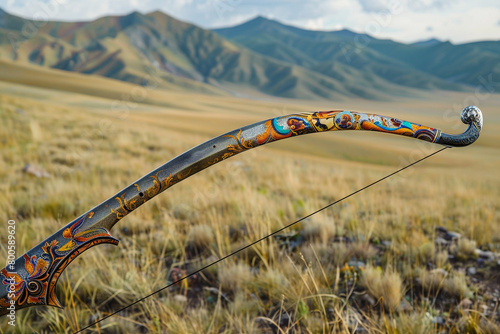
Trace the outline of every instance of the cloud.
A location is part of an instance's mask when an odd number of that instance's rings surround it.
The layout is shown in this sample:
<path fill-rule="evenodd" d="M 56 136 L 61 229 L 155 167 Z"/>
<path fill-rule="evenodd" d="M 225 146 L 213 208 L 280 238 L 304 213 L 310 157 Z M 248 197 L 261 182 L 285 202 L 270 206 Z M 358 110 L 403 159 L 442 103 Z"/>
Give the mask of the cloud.
<path fill-rule="evenodd" d="M 453 5 L 465 0 L 357 0 L 361 7 L 364 12 L 370 13 L 384 11 L 388 9 L 396 7 L 400 7 L 405 9 L 409 9 L 413 11 L 422 11 L 424 12 L 436 10 L 443 10 Z"/>
<path fill-rule="evenodd" d="M 363 11 L 369 13 L 373 12 L 377 12 L 385 10 L 391 5 L 389 0 L 358 0 L 359 4 L 360 4 Z"/>
<path fill-rule="evenodd" d="M 391 38 L 408 42 L 433 38 L 437 38 L 441 40 L 449 40 L 455 43 L 461 43 L 479 40 L 498 40 L 500 36 L 500 27 L 496 24 L 500 15 L 500 9 L 498 5 L 481 7 L 462 2 L 451 7 L 444 11 L 435 10 L 427 12 L 415 12 L 407 10 L 398 15 L 394 15 L 391 19 L 389 24 L 377 34 L 377 37 Z M 432 30 L 426 29 L 431 26 Z"/>

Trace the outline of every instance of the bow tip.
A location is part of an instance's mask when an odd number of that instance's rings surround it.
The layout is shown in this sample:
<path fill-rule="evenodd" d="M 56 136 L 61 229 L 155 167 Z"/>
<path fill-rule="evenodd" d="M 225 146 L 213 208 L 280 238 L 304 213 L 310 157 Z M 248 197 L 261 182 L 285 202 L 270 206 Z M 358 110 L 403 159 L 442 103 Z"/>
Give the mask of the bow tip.
<path fill-rule="evenodd" d="M 473 124 L 473 123 L 477 126 L 479 130 L 481 130 L 483 125 L 483 116 L 481 111 L 478 107 L 474 106 L 467 106 L 462 110 L 461 115 L 461 119 L 464 124 Z"/>

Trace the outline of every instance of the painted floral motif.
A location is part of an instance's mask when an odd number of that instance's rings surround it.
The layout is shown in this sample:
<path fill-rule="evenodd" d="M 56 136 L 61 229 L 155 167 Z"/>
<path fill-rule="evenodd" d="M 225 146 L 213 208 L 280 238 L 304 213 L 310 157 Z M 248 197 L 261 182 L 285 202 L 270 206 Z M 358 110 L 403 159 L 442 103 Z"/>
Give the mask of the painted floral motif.
<path fill-rule="evenodd" d="M 424 140 L 431 142 L 435 142 L 439 136 L 439 131 L 435 129 L 412 123 L 405 121 L 398 120 L 398 119 L 375 115 L 368 115 L 368 118 L 361 121 L 360 128 L 364 130 L 378 131 L 382 132 L 398 134 Z"/>
<path fill-rule="evenodd" d="M 343 111 L 343 112 L 338 113 L 335 118 L 335 122 L 337 127 L 342 130 L 347 129 L 353 129 L 355 126 L 355 118 L 351 112 L 347 111 Z"/>
<path fill-rule="evenodd" d="M 3 284 L 8 286 L 13 279 L 15 282 L 15 290 L 13 291 L 14 297 L 18 306 L 22 306 L 26 304 L 30 304 L 35 305 L 44 304 L 45 296 L 44 292 L 46 289 L 47 284 L 46 280 L 50 274 L 50 269 L 55 262 L 62 258 L 58 256 L 56 251 L 57 241 L 53 240 L 50 245 L 48 242 L 42 247 L 43 252 L 42 256 L 37 257 L 36 255 L 29 257 L 26 253 L 23 257 L 25 261 L 25 269 L 29 276 L 24 279 L 17 273 L 10 273 L 4 268 L 1 272 L 4 277 Z M 0 301 L 0 305 L 5 306 L 9 306 L 9 300 L 3 297 Z"/>
<path fill-rule="evenodd" d="M 265 131 L 262 133 L 256 136 L 256 140 L 259 145 L 262 145 L 269 142 L 287 138 L 293 135 L 296 135 L 311 127 L 307 119 L 296 115 L 288 117 L 280 118 L 276 118 L 269 120 L 265 124 Z M 286 123 L 282 121 L 286 119 Z"/>
<path fill-rule="evenodd" d="M 242 130 L 240 129 L 237 136 L 231 135 L 223 135 L 235 140 L 237 144 L 231 144 L 227 146 L 227 152 L 223 153 L 222 160 L 259 145 L 301 134 L 313 132 L 319 132 L 335 130 L 367 130 L 398 134 L 413 137 L 431 142 L 435 142 L 438 138 L 440 134 L 438 130 L 431 128 L 393 118 L 371 114 L 367 114 L 348 111 L 337 110 L 333 111 L 329 111 L 289 115 L 268 120 L 263 123 L 263 130 L 252 137 L 245 140 L 242 135 Z"/>
<path fill-rule="evenodd" d="M 63 232 L 63 237 L 70 240 L 64 245 L 58 249 L 56 253 L 64 255 L 68 252 L 82 244 L 92 239 L 109 236 L 109 232 L 103 228 L 98 228 L 90 229 L 79 232 L 77 230 L 81 227 L 85 220 L 85 217 L 79 220 L 70 227 L 66 228 Z M 89 218 L 92 216 L 91 214 Z"/>
<path fill-rule="evenodd" d="M 222 137 L 226 137 L 234 139 L 237 143 L 236 145 L 228 145 L 227 147 L 228 153 L 225 153 L 225 156 L 223 156 L 223 159 L 227 158 L 235 154 L 237 154 L 254 147 L 252 141 L 250 140 L 245 140 L 242 136 L 242 130 L 240 129 L 237 136 L 236 137 L 232 135 L 225 135 Z"/>
<path fill-rule="evenodd" d="M 55 281 L 57 281 L 58 275 L 52 275 L 59 269 L 62 273 L 61 262 L 73 253 L 78 252 L 78 248 L 86 248 L 89 242 L 103 240 L 103 242 L 117 243 L 116 239 L 112 238 L 107 230 L 103 228 L 96 228 L 79 231 L 87 217 L 92 217 L 92 212 L 63 230 L 62 237 L 68 240 L 62 247 L 56 237 L 51 242 L 47 242 L 42 246 L 39 254 L 30 256 L 26 253 L 22 258 L 27 276 L 20 275 L 21 271 L 13 273 L 8 272 L 6 268 L 0 271 L 2 278 L 2 282 L 4 286 L 10 286 L 14 280 L 14 290 L 9 290 L 11 295 L 0 299 L 0 305 L 7 308 L 10 304 L 10 298 L 16 302 L 16 308 L 20 308 L 32 305 L 45 305 L 60 306 L 55 295 Z M 50 285 L 54 289 L 47 289 Z M 65 266 L 70 263 L 66 261 Z"/>

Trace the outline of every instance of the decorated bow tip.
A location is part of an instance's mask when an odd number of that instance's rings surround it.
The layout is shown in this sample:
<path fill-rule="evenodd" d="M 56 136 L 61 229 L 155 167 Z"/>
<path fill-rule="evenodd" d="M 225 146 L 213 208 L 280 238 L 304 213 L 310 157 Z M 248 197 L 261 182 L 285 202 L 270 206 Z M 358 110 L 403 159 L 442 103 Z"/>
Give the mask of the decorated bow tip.
<path fill-rule="evenodd" d="M 301 113 L 278 117 L 243 127 L 205 142 L 178 156 L 141 178 L 131 185 L 68 224 L 14 261 L 10 261 L 0 272 L 0 315 L 5 315 L 23 308 L 39 305 L 61 306 L 55 294 L 57 281 L 64 269 L 79 255 L 89 248 L 102 243 L 118 244 L 118 240 L 111 236 L 109 232 L 116 223 L 138 207 L 173 185 L 202 170 L 237 154 L 259 146 L 282 139 L 312 133 L 339 130 L 368 130 L 403 135 L 434 143 L 450 146 L 465 146 L 474 142 L 479 136 L 483 123 L 481 111 L 472 105 L 462 111 L 461 118 L 464 123 L 469 125 L 464 133 L 457 135 L 447 134 L 437 129 L 389 117 L 350 111 L 337 111 Z"/>

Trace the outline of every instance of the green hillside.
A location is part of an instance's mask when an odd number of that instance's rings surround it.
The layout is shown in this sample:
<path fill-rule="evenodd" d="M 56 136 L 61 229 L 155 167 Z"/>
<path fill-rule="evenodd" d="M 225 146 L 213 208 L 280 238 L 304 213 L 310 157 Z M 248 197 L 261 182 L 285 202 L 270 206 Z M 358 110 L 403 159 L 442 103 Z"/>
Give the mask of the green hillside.
<path fill-rule="evenodd" d="M 398 85 L 424 89 L 440 89 L 461 90 L 465 88 L 461 85 L 475 86 L 482 83 L 480 77 L 486 78 L 490 75 L 500 74 L 500 42 L 478 42 L 459 45 L 433 40 L 409 45 L 388 40 L 378 40 L 368 35 L 355 33 L 347 30 L 337 31 L 309 31 L 286 25 L 262 17 L 258 17 L 239 26 L 215 30 L 222 36 L 264 55 L 309 68 L 332 77 L 341 76 L 345 73 L 338 64 L 343 64 L 354 70 L 358 70 Z M 333 68 L 337 70 L 325 72 L 325 68 Z"/>

